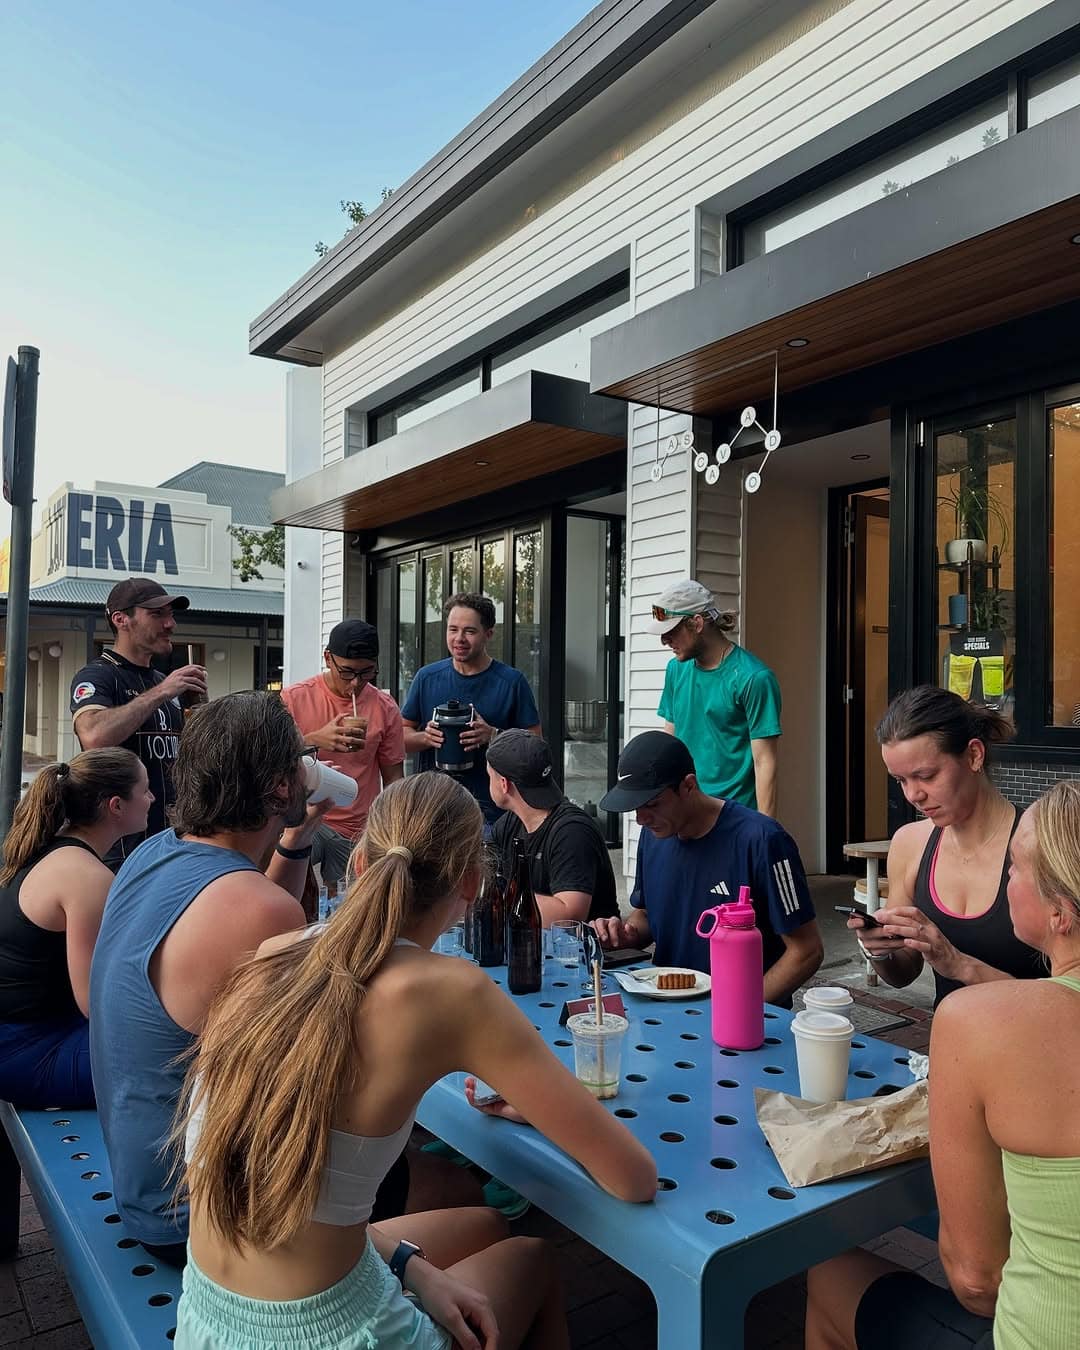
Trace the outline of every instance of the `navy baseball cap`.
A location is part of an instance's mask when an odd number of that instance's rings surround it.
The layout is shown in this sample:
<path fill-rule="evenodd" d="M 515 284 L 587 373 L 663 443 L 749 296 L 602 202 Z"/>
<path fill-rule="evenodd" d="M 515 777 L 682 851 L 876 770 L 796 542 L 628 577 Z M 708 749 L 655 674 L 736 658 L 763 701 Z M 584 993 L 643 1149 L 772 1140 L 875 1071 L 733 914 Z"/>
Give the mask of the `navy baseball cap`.
<path fill-rule="evenodd" d="M 512 782 L 526 803 L 536 809 L 552 809 L 563 800 L 563 794 L 554 779 L 550 748 L 545 740 L 521 728 L 509 728 L 499 732 L 489 744 L 486 757 L 488 765 L 499 775 Z"/>

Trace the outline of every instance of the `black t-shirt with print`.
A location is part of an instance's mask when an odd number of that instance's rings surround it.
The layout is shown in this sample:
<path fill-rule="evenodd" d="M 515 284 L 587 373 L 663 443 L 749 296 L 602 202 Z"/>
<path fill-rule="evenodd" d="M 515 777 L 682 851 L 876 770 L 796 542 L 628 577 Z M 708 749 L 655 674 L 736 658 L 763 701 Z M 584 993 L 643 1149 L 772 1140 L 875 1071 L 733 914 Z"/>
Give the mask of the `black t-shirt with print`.
<path fill-rule="evenodd" d="M 184 716 L 177 700 L 172 699 L 152 710 L 134 734 L 120 744 L 137 754 L 146 768 L 150 787 L 155 799 L 150 808 L 146 833 L 128 836 L 122 842 L 122 856 L 127 856 L 142 839 L 165 829 L 167 822 L 166 813 L 174 798 L 172 767 L 177 755 Z M 112 649 L 108 649 L 81 669 L 72 680 L 70 707 L 77 733 L 79 712 L 92 707 L 112 708 L 124 706 L 133 698 L 161 683 L 166 677 L 152 668 L 135 665 Z"/>
<path fill-rule="evenodd" d="M 517 839 L 523 839 L 534 888 L 538 893 L 549 895 L 570 891 L 584 892 L 592 896 L 587 919 L 615 916 L 619 913 L 615 880 L 607 847 L 593 819 L 571 801 L 565 800 L 553 809 L 534 834 L 528 834 L 521 820 L 509 810 L 495 822 L 491 839 L 499 853 L 504 874 L 510 876 L 513 843 Z"/>

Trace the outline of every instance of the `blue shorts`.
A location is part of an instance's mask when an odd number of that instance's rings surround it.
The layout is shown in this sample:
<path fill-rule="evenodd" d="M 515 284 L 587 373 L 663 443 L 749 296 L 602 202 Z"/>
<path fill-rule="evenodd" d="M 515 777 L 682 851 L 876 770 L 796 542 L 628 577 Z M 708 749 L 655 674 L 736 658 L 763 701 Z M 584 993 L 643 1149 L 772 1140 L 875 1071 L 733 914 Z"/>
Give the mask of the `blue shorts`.
<path fill-rule="evenodd" d="M 23 1023 L 0 1023 L 0 1097 L 24 1108 L 59 1107 L 69 1109 L 93 1107 L 95 1103 L 91 1074 L 88 1021 L 78 1013 L 64 1020 Z"/>
<path fill-rule="evenodd" d="M 369 1241 L 356 1265 L 340 1281 L 320 1293 L 300 1299 L 281 1301 L 258 1300 L 238 1295 L 211 1281 L 189 1256 L 183 1279 L 183 1292 L 177 1308 L 176 1350 L 287 1350 L 288 1346 L 310 1350 L 451 1350 L 452 1337 L 403 1294 L 399 1284 Z"/>

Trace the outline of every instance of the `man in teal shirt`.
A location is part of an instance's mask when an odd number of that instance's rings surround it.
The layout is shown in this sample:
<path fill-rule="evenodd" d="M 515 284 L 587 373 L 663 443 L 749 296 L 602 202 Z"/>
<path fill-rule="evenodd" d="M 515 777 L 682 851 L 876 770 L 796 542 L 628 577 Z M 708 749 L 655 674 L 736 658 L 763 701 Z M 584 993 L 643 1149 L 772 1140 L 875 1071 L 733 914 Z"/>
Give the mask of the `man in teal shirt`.
<path fill-rule="evenodd" d="M 719 612 L 709 589 L 688 577 L 669 586 L 654 605 L 647 630 L 657 633 L 674 658 L 668 664 L 658 713 L 668 730 L 691 748 L 701 789 L 708 794 L 734 800 L 775 818 L 777 802 L 777 741 L 781 733 L 779 683 L 770 668 L 727 636 L 735 624 L 734 614 Z"/>

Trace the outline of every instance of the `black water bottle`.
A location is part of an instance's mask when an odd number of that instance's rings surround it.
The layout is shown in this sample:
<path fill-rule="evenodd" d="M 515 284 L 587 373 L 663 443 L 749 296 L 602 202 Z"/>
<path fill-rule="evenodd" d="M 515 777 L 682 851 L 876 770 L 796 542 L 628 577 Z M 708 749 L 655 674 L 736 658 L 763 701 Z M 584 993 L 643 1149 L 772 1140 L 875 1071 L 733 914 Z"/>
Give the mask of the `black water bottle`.
<path fill-rule="evenodd" d="M 489 866 L 480 890 L 472 906 L 472 953 L 479 966 L 489 967 L 502 965 L 505 960 L 505 917 L 503 880 L 493 866 Z"/>
<path fill-rule="evenodd" d="M 515 841 L 512 873 L 506 899 L 506 960 L 508 968 L 508 988 L 512 995 L 539 992 L 542 986 L 543 932 L 542 922 L 532 883 L 528 858 L 520 841 Z"/>

